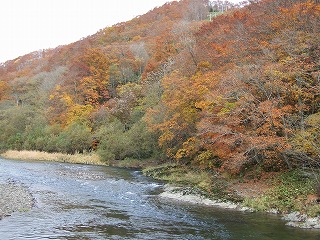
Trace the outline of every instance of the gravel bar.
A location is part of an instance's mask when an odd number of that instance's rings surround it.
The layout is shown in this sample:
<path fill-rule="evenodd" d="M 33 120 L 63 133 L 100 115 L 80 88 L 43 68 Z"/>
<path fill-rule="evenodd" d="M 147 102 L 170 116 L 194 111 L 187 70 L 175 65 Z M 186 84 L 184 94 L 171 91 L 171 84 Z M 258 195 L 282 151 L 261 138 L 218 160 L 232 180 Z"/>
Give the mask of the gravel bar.
<path fill-rule="evenodd" d="M 14 212 L 20 211 L 21 212 L 29 211 L 33 206 L 34 204 L 34 200 L 32 196 L 27 187 L 24 186 L 18 183 L 11 181 L 10 182 L 0 183 L 0 220 L 4 217 L 9 216 Z"/>

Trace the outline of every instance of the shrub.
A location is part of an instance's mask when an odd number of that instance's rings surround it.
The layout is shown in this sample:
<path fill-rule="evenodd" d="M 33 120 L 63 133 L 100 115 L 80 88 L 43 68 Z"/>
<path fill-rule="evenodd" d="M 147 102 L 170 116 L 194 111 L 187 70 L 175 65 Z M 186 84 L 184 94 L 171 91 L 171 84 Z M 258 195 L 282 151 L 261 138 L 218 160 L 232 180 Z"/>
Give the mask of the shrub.
<path fill-rule="evenodd" d="M 102 160 L 106 161 L 119 160 L 124 158 L 126 149 L 127 141 L 124 136 L 124 126 L 120 121 L 116 120 L 114 120 L 114 121 L 108 124 L 101 127 L 97 130 L 96 137 L 99 139 L 100 143 L 98 147 L 98 154 L 101 156 Z"/>
<path fill-rule="evenodd" d="M 89 149 L 91 145 L 92 139 L 92 135 L 89 128 L 86 126 L 80 123 L 75 122 L 68 126 L 57 138 L 56 146 L 59 153 L 60 152 L 69 153 L 73 154 L 77 152 L 81 153 L 85 150 Z"/>
<path fill-rule="evenodd" d="M 126 131 L 124 125 L 117 119 L 107 125 L 103 126 L 98 130 L 96 135 L 100 142 L 98 149 L 98 153 L 104 161 L 122 160 L 126 158 L 140 159 L 146 159 L 151 157 L 157 154 L 158 149 L 157 140 L 152 133 L 149 133 L 147 129 L 146 124 L 141 120 L 134 124 L 130 129 Z"/>

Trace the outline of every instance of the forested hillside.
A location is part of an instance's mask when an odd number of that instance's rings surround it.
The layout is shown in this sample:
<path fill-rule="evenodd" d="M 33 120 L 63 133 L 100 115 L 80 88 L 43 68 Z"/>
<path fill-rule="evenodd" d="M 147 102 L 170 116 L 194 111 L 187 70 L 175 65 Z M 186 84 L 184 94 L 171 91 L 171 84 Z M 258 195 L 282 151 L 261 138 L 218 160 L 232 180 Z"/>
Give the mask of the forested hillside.
<path fill-rule="evenodd" d="M 255 172 L 256 176 L 265 172 L 278 172 L 299 167 L 319 167 L 320 159 L 320 43 L 320 7 L 318 1 L 272 0 L 254 1 L 241 7 L 230 4 L 224 5 L 225 12 L 221 12 L 222 3 L 203 0 L 182 0 L 168 3 L 130 21 L 114 25 L 69 45 L 35 52 L 4 63 L 0 67 L 0 149 L 5 150 L 10 149 L 73 153 L 86 151 L 97 151 L 104 161 L 131 159 L 145 160 L 154 159 L 237 176 Z M 92 141 L 98 144 L 92 148 Z"/>

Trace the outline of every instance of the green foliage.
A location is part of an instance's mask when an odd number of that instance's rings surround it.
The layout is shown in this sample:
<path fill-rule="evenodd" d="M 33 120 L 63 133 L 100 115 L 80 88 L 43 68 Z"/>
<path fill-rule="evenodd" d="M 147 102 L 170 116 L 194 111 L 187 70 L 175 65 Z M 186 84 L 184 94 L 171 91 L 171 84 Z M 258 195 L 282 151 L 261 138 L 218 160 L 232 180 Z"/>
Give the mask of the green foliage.
<path fill-rule="evenodd" d="M 9 137 L 7 141 L 7 147 L 8 147 L 12 149 L 22 150 L 23 140 L 22 134 L 18 133 L 16 133 L 16 134 Z"/>
<path fill-rule="evenodd" d="M 0 127 L 1 131 L 0 136 L 0 141 L 3 148 L 22 149 L 24 140 L 24 134 L 25 130 L 29 127 L 35 117 L 36 113 L 33 108 L 26 106 L 21 106 L 19 107 L 14 107 L 0 112 Z"/>
<path fill-rule="evenodd" d="M 48 127 L 47 122 L 43 117 L 39 116 L 32 120 L 32 123 L 28 126 L 27 127 L 23 134 L 24 136 L 23 149 L 29 150 L 33 150 L 36 149 L 40 151 L 45 151 L 49 141 L 50 141 L 50 136 Z"/>
<path fill-rule="evenodd" d="M 104 161 L 122 160 L 126 158 L 141 159 L 145 159 L 149 158 L 153 156 L 157 153 L 157 143 L 156 139 L 147 129 L 145 122 L 141 120 L 136 123 L 128 130 L 125 129 L 125 125 L 120 122 L 119 120 L 115 119 L 114 121 L 110 122 L 107 126 L 103 126 L 98 130 L 96 135 L 100 142 L 98 149 L 98 153 Z"/>
<path fill-rule="evenodd" d="M 158 148 L 157 139 L 153 133 L 149 132 L 146 123 L 142 120 L 132 126 L 129 131 L 126 132 L 126 134 L 127 138 L 130 143 L 130 151 L 128 151 L 129 157 L 132 156 L 131 157 L 139 159 L 144 159 L 149 158 L 157 154 Z"/>
<path fill-rule="evenodd" d="M 274 184 L 275 187 L 266 192 L 265 194 L 257 198 L 253 199 L 246 199 L 245 203 L 246 205 L 255 209 L 263 211 L 271 209 L 276 209 L 281 212 L 300 211 L 304 208 L 303 204 L 302 199 L 306 199 L 309 194 L 314 194 L 315 190 L 314 189 L 315 184 L 315 180 L 311 178 L 305 176 L 302 171 L 296 170 L 281 175 Z"/>
<path fill-rule="evenodd" d="M 308 216 L 315 217 L 316 217 L 320 216 L 320 204 L 314 204 L 316 205 L 311 205 L 311 206 L 307 208 L 306 212 Z"/>
<path fill-rule="evenodd" d="M 72 153 L 73 154 L 77 152 L 83 152 L 84 150 L 88 150 L 91 146 L 92 139 L 92 135 L 89 128 L 86 126 L 82 124 L 75 122 L 70 125 L 60 134 L 59 135 L 57 141 L 57 148 L 58 152 L 68 153 Z"/>
<path fill-rule="evenodd" d="M 125 153 L 127 142 L 124 136 L 124 125 L 118 120 L 114 120 L 116 121 L 111 122 L 107 125 L 101 126 L 101 128 L 97 130 L 96 137 L 99 139 L 100 143 L 98 149 L 98 153 L 104 161 L 119 160 L 124 158 L 125 157 Z"/>
<path fill-rule="evenodd" d="M 20 106 L 1 111 L 0 126 L 2 130 L 0 134 L 0 141 L 1 143 L 0 148 L 5 149 L 11 149 L 20 150 L 24 149 L 29 150 L 35 150 L 51 152 L 59 152 L 68 153 L 83 152 L 84 149 L 90 149 L 92 137 L 91 131 L 84 125 L 76 122 L 71 124 L 65 130 L 56 125 L 49 126 L 47 121 L 44 116 L 36 112 L 31 106 Z"/>

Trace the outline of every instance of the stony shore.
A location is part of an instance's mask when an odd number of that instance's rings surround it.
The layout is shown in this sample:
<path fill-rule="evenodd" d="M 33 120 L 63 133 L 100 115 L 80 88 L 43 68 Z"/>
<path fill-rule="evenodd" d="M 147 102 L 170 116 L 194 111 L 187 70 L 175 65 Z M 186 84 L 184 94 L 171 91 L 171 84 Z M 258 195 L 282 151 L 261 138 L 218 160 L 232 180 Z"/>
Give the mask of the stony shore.
<path fill-rule="evenodd" d="M 320 229 L 320 216 L 311 218 L 304 214 L 297 212 L 293 212 L 289 214 L 285 214 L 282 218 L 283 220 L 287 221 L 287 224 L 285 224 L 289 226 L 296 227 L 306 229 L 312 229 L 312 228 L 316 229 Z"/>
<path fill-rule="evenodd" d="M 256 211 L 243 205 L 230 202 L 226 202 L 222 201 L 209 199 L 197 194 L 186 194 L 183 190 L 183 188 L 173 186 L 169 185 L 165 185 L 164 192 L 160 193 L 160 197 L 170 199 L 176 201 L 188 202 L 189 203 L 203 205 L 218 207 L 226 209 L 232 209 L 240 211 L 253 212 Z M 293 212 L 289 214 L 283 214 L 282 219 L 287 222 L 286 225 L 293 227 L 308 229 L 320 229 L 320 216 L 312 218 L 304 214 L 297 212 Z M 279 212 L 275 210 L 273 211 L 269 211 L 269 213 L 275 214 L 279 214 Z"/>
<path fill-rule="evenodd" d="M 169 185 L 166 185 L 163 192 L 160 195 L 160 197 L 170 199 L 176 201 L 188 202 L 189 203 L 202 205 L 220 207 L 226 209 L 233 209 L 241 211 L 253 211 L 253 210 L 240 204 L 233 203 L 228 201 L 224 201 L 209 199 L 200 195 L 196 194 L 185 193 L 182 188 Z"/>
<path fill-rule="evenodd" d="M 8 182 L 4 182 L 0 183 L 0 220 L 4 217 L 9 216 L 14 212 L 23 211 L 28 211 L 32 208 L 34 204 L 34 200 L 32 196 L 27 187 L 13 181 L 6 181 Z"/>

